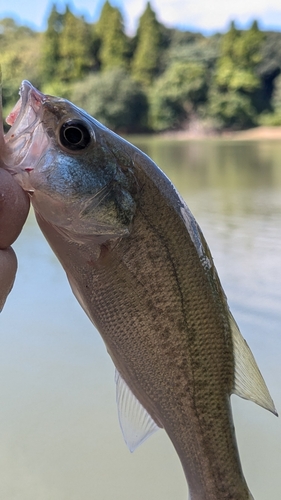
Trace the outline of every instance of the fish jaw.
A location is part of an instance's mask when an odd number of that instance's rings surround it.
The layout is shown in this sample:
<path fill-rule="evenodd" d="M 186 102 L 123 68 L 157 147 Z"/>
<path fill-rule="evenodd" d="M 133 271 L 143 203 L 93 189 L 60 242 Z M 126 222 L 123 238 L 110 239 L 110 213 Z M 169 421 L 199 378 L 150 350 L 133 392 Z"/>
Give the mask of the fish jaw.
<path fill-rule="evenodd" d="M 24 190 L 30 193 L 34 193 L 34 187 L 38 182 L 38 166 L 44 153 L 50 146 L 50 141 L 48 137 L 45 133 L 42 124 L 42 105 L 45 99 L 44 95 L 36 89 L 27 81 L 23 81 L 20 90 L 20 99 L 8 116 L 6 122 L 12 126 L 4 137 L 5 144 L 3 156 L 3 160 L 5 167 L 15 178 Z"/>

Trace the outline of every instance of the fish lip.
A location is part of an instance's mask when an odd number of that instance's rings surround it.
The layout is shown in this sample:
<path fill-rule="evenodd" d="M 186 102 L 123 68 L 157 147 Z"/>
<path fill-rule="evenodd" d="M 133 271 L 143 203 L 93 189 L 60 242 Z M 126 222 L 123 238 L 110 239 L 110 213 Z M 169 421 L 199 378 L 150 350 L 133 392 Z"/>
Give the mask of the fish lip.
<path fill-rule="evenodd" d="M 25 112 L 26 107 L 30 101 L 34 110 L 34 111 L 38 111 L 46 99 L 46 96 L 35 88 L 33 86 L 29 81 L 23 79 L 19 92 L 20 98 L 6 119 L 6 122 L 11 125 L 11 129 L 6 133 L 6 139 L 9 139 L 12 133 L 11 130 L 17 127 L 21 120 Z"/>
<path fill-rule="evenodd" d="M 11 126 L 7 133 L 4 136 L 4 141 L 2 157 L 6 169 L 13 175 L 31 174 L 30 165 L 25 162 L 30 161 L 34 162 L 36 160 L 34 150 L 32 147 L 34 133 L 38 128 L 41 122 L 42 110 L 46 96 L 31 85 L 30 81 L 24 80 L 21 85 L 19 93 L 20 98 L 6 120 Z M 30 157 L 30 151 L 32 154 Z"/>
<path fill-rule="evenodd" d="M 24 105 L 26 105 L 28 101 L 29 95 L 32 99 L 33 104 L 38 103 L 36 104 L 40 107 L 46 99 L 46 95 L 41 92 L 37 89 L 27 80 L 23 80 L 23 81 L 20 88 L 20 95 L 22 99 Z"/>

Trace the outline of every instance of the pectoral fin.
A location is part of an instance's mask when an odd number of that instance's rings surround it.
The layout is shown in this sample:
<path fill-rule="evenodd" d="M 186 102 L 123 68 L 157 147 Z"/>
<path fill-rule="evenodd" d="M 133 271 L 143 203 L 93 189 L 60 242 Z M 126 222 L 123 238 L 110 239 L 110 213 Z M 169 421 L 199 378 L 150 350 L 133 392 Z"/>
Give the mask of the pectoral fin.
<path fill-rule="evenodd" d="M 245 399 L 251 400 L 262 407 L 270 411 L 274 414 L 278 416 L 272 399 L 252 353 L 246 341 L 242 336 L 236 323 L 230 312 L 230 321 L 232 332 L 234 350 L 235 368 L 235 376 L 234 387 L 232 392 Z"/>
<path fill-rule="evenodd" d="M 116 369 L 115 379 L 116 385 L 116 397 L 119 421 L 123 436 L 126 444 L 131 452 L 132 452 L 159 428 L 157 425 L 138 400 L 131 391 Z"/>

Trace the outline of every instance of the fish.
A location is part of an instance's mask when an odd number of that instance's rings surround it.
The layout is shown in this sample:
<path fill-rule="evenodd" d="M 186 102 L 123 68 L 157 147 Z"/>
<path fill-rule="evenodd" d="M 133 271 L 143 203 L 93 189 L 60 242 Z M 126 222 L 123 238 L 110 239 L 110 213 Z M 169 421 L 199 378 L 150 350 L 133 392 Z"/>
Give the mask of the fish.
<path fill-rule="evenodd" d="M 30 197 L 38 224 L 65 271 L 74 295 L 101 335 L 116 369 L 116 397 L 120 427 L 129 450 L 133 451 L 160 427 L 164 429 L 178 454 L 186 477 L 191 500 L 254 500 L 243 474 L 237 446 L 230 401 L 231 393 L 252 401 L 277 415 L 274 404 L 252 353 L 231 313 L 209 249 L 201 230 L 190 210 L 169 179 L 148 156 L 69 101 L 62 98 L 45 95 L 25 80 L 21 86 L 19 100 L 6 120 L 11 127 L 5 136 L 5 166 Z"/>

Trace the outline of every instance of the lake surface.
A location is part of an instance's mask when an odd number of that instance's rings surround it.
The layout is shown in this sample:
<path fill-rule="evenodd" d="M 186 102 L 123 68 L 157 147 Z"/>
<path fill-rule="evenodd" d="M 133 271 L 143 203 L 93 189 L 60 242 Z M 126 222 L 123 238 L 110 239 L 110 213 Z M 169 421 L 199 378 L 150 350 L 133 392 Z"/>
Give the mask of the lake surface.
<path fill-rule="evenodd" d="M 119 427 L 115 402 L 114 368 L 98 334 L 73 297 L 63 271 L 41 235 L 32 214 L 14 247 L 18 253 L 19 269 L 14 288 L 0 317 L 0 498 L 9 500 L 187 500 L 187 489 L 179 461 L 164 431 L 159 431 L 131 455 L 126 448 Z M 281 407 L 281 144 L 277 141 L 248 142 L 210 141 L 173 142 L 157 139 L 133 138 L 133 142 L 150 155 L 173 181 L 193 212 L 209 244 L 232 311 L 257 360 L 279 412 Z M 232 400 L 235 424 L 243 470 L 255 500 L 281 500 L 281 421 L 258 406 L 233 396 Z"/>

